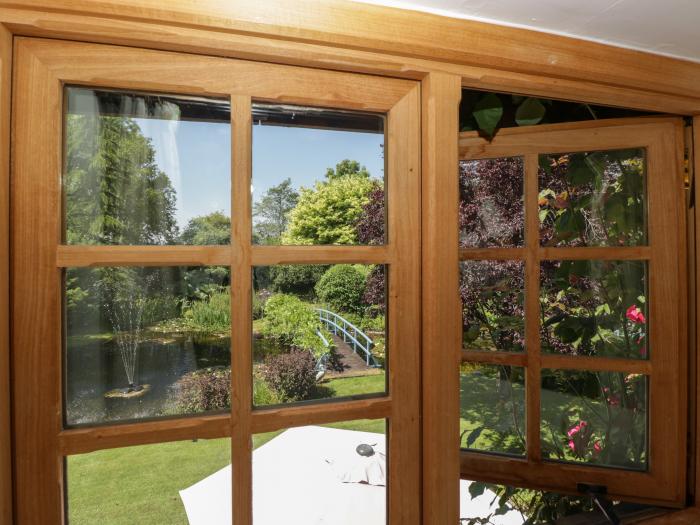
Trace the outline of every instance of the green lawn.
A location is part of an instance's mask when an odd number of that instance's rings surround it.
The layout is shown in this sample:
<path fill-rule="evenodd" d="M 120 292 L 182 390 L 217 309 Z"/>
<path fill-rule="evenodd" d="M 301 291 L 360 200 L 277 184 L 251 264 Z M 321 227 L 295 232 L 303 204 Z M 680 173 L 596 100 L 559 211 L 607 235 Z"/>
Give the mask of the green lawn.
<path fill-rule="evenodd" d="M 69 525 L 187 525 L 187 518 L 178 492 L 230 464 L 230 439 L 217 439 L 179 442 L 114 449 L 68 457 L 67 463 Z M 383 391 L 385 376 L 381 374 L 369 376 L 328 380 L 322 384 L 336 397 Z M 324 425 L 331 427 L 381 433 L 385 432 L 385 420 L 359 420 Z M 278 435 L 280 431 L 254 435 L 253 446 L 257 448 Z"/>

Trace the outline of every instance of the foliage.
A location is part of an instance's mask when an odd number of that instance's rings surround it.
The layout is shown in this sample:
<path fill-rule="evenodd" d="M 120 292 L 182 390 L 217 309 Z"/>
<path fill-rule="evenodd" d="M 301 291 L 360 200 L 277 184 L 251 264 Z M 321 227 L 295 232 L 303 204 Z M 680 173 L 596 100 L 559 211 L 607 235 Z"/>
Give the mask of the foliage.
<path fill-rule="evenodd" d="M 263 335 L 276 338 L 286 344 L 296 348 L 310 351 L 317 358 L 319 358 L 329 350 L 323 343 L 317 332 L 321 333 L 327 340 L 331 341 L 330 334 L 320 327 L 317 313 L 309 306 L 295 296 L 283 294 L 277 294 L 271 296 L 267 301 L 264 308 L 264 323 L 261 328 Z"/>
<path fill-rule="evenodd" d="M 385 243 L 385 226 L 386 222 L 385 209 L 385 189 L 378 184 L 373 187 L 369 193 L 367 202 L 363 205 L 361 213 L 356 223 L 356 233 L 357 239 L 360 244 L 373 245 L 379 245 Z"/>
<path fill-rule="evenodd" d="M 286 294 L 294 294 L 300 296 L 311 296 L 317 283 L 328 267 L 324 265 L 279 265 L 270 267 L 271 290 Z"/>
<path fill-rule="evenodd" d="M 231 374 L 230 368 L 220 367 L 214 367 L 195 371 L 184 375 L 175 383 L 175 400 L 176 410 L 184 414 L 212 411 L 225 410 L 230 408 L 230 396 Z"/>
<path fill-rule="evenodd" d="M 376 187 L 377 182 L 371 179 L 368 172 L 353 161 L 349 164 L 339 163 L 335 171 L 330 172 L 324 181 L 316 182 L 313 188 L 301 188 L 298 204 L 290 213 L 287 228 L 282 237 L 284 244 L 310 245 L 315 244 L 357 244 L 356 224 L 360 217 L 364 206 L 368 201 L 371 190 Z"/>
<path fill-rule="evenodd" d="M 465 247 L 476 247 L 499 246 L 506 247 L 522 245 L 524 234 L 524 210 L 522 205 L 523 191 L 523 160 L 517 157 L 460 162 L 459 188 L 460 192 L 459 223 L 461 233 L 460 244 Z"/>
<path fill-rule="evenodd" d="M 68 115 L 66 122 L 66 175 L 64 180 L 66 211 L 66 238 L 71 244 L 174 244 L 179 234 L 175 217 L 175 192 L 167 175 L 159 169 L 155 161 L 155 151 L 150 140 L 144 136 L 136 122 L 130 118 L 80 115 Z"/>
<path fill-rule="evenodd" d="M 279 242 L 287 226 L 289 212 L 297 205 L 299 196 L 292 186 L 291 179 L 287 178 L 279 184 L 268 189 L 259 201 L 255 203 L 253 208 L 254 226 L 254 236 L 259 244 L 275 244 Z"/>
<path fill-rule="evenodd" d="M 315 376 L 316 361 L 310 351 L 299 349 L 293 349 L 289 352 L 268 357 L 263 368 L 263 373 L 265 380 L 278 396 L 282 402 L 298 401 L 311 398 L 316 384 Z"/>
<path fill-rule="evenodd" d="M 358 175 L 364 178 L 369 178 L 370 174 L 364 166 L 360 165 L 358 161 L 346 159 L 338 163 L 335 168 L 327 168 L 325 176 L 327 180 L 332 181 L 350 175 Z"/>
<path fill-rule="evenodd" d="M 498 485 L 474 481 L 469 486 L 469 495 L 473 499 L 482 495 L 488 489 L 496 494 L 497 509 L 489 515 L 473 518 L 460 519 L 460 525 L 490 525 L 495 517 L 505 514 L 512 509 L 521 512 L 526 518 L 522 525 L 551 525 L 561 518 L 593 509 L 593 505 L 590 498 L 565 495 L 550 492 L 536 491 L 508 486 Z"/>
<path fill-rule="evenodd" d="M 328 305 L 330 309 L 339 312 L 347 312 L 360 313 L 363 309 L 363 298 L 365 290 L 366 276 L 363 272 L 354 265 L 344 264 L 332 266 L 326 271 L 316 285 L 315 290 L 318 297 L 321 301 Z"/>
<path fill-rule="evenodd" d="M 184 312 L 186 324 L 190 330 L 205 333 L 229 333 L 231 325 L 231 307 L 230 290 L 227 288 L 222 291 L 215 292 L 208 296 L 202 299 L 193 301 L 188 304 Z"/>
<path fill-rule="evenodd" d="M 269 295 L 264 293 L 254 293 L 252 301 L 252 316 L 253 320 L 263 319 L 265 304 Z"/>
<path fill-rule="evenodd" d="M 253 377 L 253 402 L 255 406 L 273 405 L 281 403 L 281 401 L 276 393 L 264 379 L 259 371 L 255 371 Z"/>
<path fill-rule="evenodd" d="M 191 218 L 180 236 L 180 243 L 190 245 L 224 245 L 230 243 L 231 229 L 231 223 L 230 218 L 219 211 L 210 214 Z"/>

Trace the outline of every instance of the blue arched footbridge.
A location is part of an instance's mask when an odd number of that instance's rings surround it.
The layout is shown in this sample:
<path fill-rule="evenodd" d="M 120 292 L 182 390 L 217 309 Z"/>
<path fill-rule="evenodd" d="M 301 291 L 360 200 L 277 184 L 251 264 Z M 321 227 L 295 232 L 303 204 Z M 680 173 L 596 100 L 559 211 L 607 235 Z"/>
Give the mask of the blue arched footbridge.
<path fill-rule="evenodd" d="M 374 345 L 372 339 L 356 326 L 349 321 L 338 314 L 326 309 L 318 308 L 319 320 L 324 327 L 335 336 L 337 347 L 342 352 L 342 346 L 337 343 L 342 343 L 364 360 L 367 367 L 381 367 L 372 353 Z"/>

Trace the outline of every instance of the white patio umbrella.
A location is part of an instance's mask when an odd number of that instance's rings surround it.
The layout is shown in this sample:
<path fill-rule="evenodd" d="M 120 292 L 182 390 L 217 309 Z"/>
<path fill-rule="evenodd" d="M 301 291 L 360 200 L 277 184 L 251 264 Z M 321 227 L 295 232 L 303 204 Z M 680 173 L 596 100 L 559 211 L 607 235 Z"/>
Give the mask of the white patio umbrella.
<path fill-rule="evenodd" d="M 365 473 L 371 483 L 382 483 L 381 455 L 385 453 L 385 436 L 380 434 L 313 426 L 289 429 L 254 451 L 253 456 L 253 508 L 255 525 L 386 525 L 386 491 L 383 485 L 340 481 L 344 479 L 361 479 Z M 231 467 L 228 466 L 180 492 L 191 525 L 231 525 Z M 460 485 L 462 517 L 481 517 L 491 514 L 496 508 L 492 503 L 496 495 L 487 489 L 480 497 L 471 499 L 468 493 L 469 481 L 462 481 Z M 524 520 L 520 513 L 514 510 L 493 519 L 493 525 L 522 525 Z M 375 457 L 361 457 L 355 451 L 359 444 L 373 444 Z"/>

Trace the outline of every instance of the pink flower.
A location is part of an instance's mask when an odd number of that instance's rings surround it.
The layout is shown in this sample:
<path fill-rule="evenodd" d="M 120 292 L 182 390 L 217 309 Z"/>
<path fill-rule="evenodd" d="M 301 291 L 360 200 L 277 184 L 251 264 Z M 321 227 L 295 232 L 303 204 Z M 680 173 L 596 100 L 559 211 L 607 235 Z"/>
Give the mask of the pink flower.
<path fill-rule="evenodd" d="M 575 452 L 576 448 L 575 444 L 573 440 L 569 440 L 568 445 L 571 450 Z"/>
<path fill-rule="evenodd" d="M 641 310 L 636 305 L 632 305 L 627 309 L 626 314 L 627 319 L 635 323 L 644 324 L 646 321 L 645 317 Z"/>
<path fill-rule="evenodd" d="M 584 421 L 580 421 L 578 425 L 576 425 L 570 429 L 567 433 L 567 436 L 572 439 L 575 435 L 584 430 L 587 425 L 588 424 Z"/>
<path fill-rule="evenodd" d="M 602 446 L 601 446 L 599 441 L 596 441 L 593 446 L 593 449 L 595 454 L 599 454 L 602 450 Z"/>

